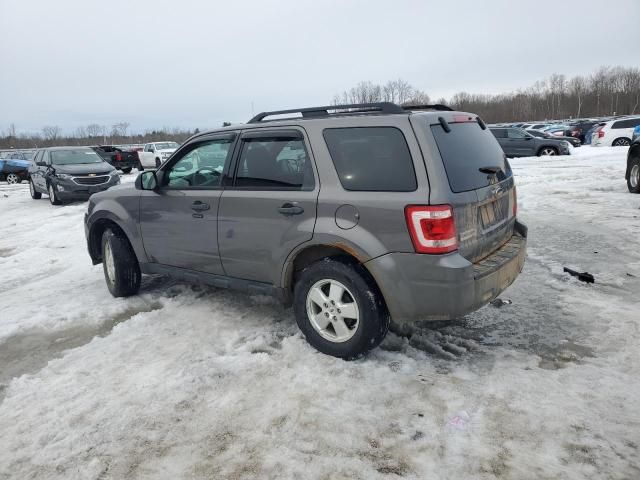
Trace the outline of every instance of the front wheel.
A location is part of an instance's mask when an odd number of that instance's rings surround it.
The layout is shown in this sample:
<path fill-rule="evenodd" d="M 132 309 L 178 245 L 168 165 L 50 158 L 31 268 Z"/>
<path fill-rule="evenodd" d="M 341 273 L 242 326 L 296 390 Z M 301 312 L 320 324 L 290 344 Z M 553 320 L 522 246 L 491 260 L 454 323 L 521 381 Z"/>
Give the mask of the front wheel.
<path fill-rule="evenodd" d="M 383 300 L 361 265 L 351 265 L 332 259 L 324 259 L 313 264 L 303 270 L 295 284 L 294 295 L 294 308 L 297 324 L 309 343 L 322 353 L 348 360 L 358 358 L 377 346 L 387 334 L 390 318 Z"/>
<path fill-rule="evenodd" d="M 103 270 L 108 289 L 114 297 L 127 297 L 136 294 L 139 290 L 141 279 L 141 273 L 138 262 L 132 247 L 125 235 L 121 231 L 108 229 L 103 233 L 102 240 L 102 256 Z"/>
<path fill-rule="evenodd" d="M 553 156 L 558 155 L 558 151 L 555 148 L 551 147 L 542 147 L 538 153 L 538 156 Z"/>
<path fill-rule="evenodd" d="M 630 139 L 626 138 L 617 138 L 619 139 L 615 139 L 612 143 L 612 146 L 616 147 L 617 146 L 629 146 L 631 142 Z"/>
<path fill-rule="evenodd" d="M 132 167 L 128 167 L 126 168 L 122 168 L 122 172 L 125 174 L 129 174 L 132 170 Z"/>
<path fill-rule="evenodd" d="M 29 186 L 31 198 L 35 200 L 36 199 L 41 199 L 42 194 L 36 190 L 32 179 L 30 179 L 29 182 Z"/>
<path fill-rule="evenodd" d="M 50 201 L 51 205 L 60 205 L 61 201 L 57 198 L 57 194 L 56 189 L 53 183 L 49 183 L 48 190 L 48 194 Z"/>
<path fill-rule="evenodd" d="M 636 158 L 632 160 L 630 172 L 629 177 L 627 181 L 629 192 L 638 194 L 640 191 L 640 158 Z"/>

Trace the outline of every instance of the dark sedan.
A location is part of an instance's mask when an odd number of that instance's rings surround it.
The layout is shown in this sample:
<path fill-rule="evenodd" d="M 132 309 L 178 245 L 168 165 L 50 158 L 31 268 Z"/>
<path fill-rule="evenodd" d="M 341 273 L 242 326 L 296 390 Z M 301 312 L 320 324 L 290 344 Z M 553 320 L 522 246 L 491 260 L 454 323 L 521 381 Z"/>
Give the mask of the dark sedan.
<path fill-rule="evenodd" d="M 553 139 L 560 140 L 564 140 L 572 144 L 573 147 L 580 147 L 582 143 L 579 138 L 575 137 L 563 136 L 557 136 L 548 134 L 548 133 L 537 130 L 527 130 L 527 133 L 536 137 L 541 138 Z"/>
<path fill-rule="evenodd" d="M 493 128 L 489 128 L 498 141 L 506 156 L 510 157 L 533 156 L 569 155 L 571 146 L 568 141 L 558 139 L 554 137 L 550 138 L 539 138 L 532 135 L 527 131 L 517 128 Z"/>

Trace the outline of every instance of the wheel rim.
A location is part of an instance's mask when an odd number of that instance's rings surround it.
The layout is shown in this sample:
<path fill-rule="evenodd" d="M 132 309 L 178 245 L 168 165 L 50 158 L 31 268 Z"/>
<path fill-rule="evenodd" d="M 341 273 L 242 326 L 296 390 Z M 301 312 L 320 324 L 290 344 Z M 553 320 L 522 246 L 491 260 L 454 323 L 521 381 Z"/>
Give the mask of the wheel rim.
<path fill-rule="evenodd" d="M 49 186 L 49 196 L 51 203 L 55 202 L 55 191 L 52 183 Z"/>
<path fill-rule="evenodd" d="M 107 275 L 107 279 L 111 284 L 115 284 L 115 265 L 112 251 L 110 243 L 107 241 L 105 244 L 104 258 L 103 260 L 105 263 Z"/>
<path fill-rule="evenodd" d="M 631 143 L 626 139 L 619 139 L 614 142 L 615 147 L 616 146 L 627 146 Z"/>
<path fill-rule="evenodd" d="M 632 169 L 630 173 L 630 183 L 633 188 L 637 188 L 640 183 L 640 165 L 637 164 L 632 167 Z"/>
<path fill-rule="evenodd" d="M 15 184 L 18 182 L 18 178 L 16 174 L 12 173 L 9 173 L 6 178 L 7 182 L 10 184 Z"/>
<path fill-rule="evenodd" d="M 306 305 L 308 318 L 314 330 L 327 340 L 336 343 L 341 343 L 351 339 L 358 329 L 359 325 L 359 309 L 354 296 L 344 284 L 332 279 L 324 279 L 315 283 L 310 289 L 307 295 Z"/>
<path fill-rule="evenodd" d="M 542 150 L 542 155 L 550 156 L 555 155 L 555 150 L 554 150 L 550 148 L 546 148 Z"/>

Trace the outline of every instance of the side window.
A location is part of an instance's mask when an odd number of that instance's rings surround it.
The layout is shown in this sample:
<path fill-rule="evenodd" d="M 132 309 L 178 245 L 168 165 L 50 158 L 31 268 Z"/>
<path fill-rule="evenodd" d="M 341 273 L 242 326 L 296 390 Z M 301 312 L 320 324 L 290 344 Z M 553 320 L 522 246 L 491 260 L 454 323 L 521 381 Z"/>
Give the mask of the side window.
<path fill-rule="evenodd" d="M 146 152 L 150 152 L 151 150 L 151 146 L 152 145 L 149 144 L 145 145 L 144 150 Z"/>
<path fill-rule="evenodd" d="M 235 187 L 258 189 L 312 190 L 314 186 L 313 172 L 309 157 L 303 139 L 272 136 L 274 137 L 247 138 L 243 139 L 235 183 Z"/>
<path fill-rule="evenodd" d="M 378 191 L 403 192 L 416 190 L 417 184 L 412 158 L 405 138 L 402 132 L 394 127 L 357 127 L 347 128 L 324 129 L 323 135 L 341 183 L 344 189 L 352 191 Z"/>
<path fill-rule="evenodd" d="M 619 129 L 626 128 L 625 125 L 625 121 L 619 121 L 612 124 L 611 129 Z"/>
<path fill-rule="evenodd" d="M 35 165 L 41 158 L 43 153 L 42 151 L 38 151 L 34 157 L 33 160 L 33 164 Z"/>
<path fill-rule="evenodd" d="M 41 160 L 42 161 L 46 163 L 47 165 L 51 165 L 50 164 L 49 152 L 45 150 L 42 155 Z"/>
<path fill-rule="evenodd" d="M 165 171 L 164 182 L 167 187 L 178 189 L 187 189 L 195 187 L 202 188 L 215 188 L 220 186 L 225 165 L 229 158 L 232 150 L 233 139 L 225 138 L 197 143 Z"/>
<path fill-rule="evenodd" d="M 508 129 L 507 132 L 508 138 L 513 139 L 521 139 L 525 138 L 525 133 L 517 129 Z"/>
<path fill-rule="evenodd" d="M 498 138 L 507 138 L 506 131 L 505 129 L 491 129 L 491 131 L 497 139 Z"/>

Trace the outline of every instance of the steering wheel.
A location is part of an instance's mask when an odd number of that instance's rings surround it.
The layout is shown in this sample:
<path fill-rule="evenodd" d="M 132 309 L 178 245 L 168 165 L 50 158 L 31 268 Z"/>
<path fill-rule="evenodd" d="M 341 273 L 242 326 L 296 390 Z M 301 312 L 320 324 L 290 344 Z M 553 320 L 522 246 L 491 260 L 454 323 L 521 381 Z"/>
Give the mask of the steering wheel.
<path fill-rule="evenodd" d="M 195 172 L 193 174 L 194 181 L 194 185 L 201 185 L 205 183 L 209 179 L 208 176 L 220 176 L 221 174 L 219 171 L 215 170 L 211 167 L 204 167 L 206 168 L 199 169 Z"/>

